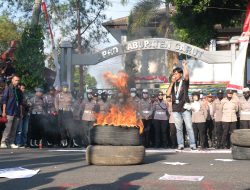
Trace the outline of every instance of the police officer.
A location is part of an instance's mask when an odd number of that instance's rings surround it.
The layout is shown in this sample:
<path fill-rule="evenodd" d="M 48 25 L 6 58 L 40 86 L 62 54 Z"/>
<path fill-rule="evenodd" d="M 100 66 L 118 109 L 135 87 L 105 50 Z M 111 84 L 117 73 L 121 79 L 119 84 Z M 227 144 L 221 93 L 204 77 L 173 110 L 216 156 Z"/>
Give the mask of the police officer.
<path fill-rule="evenodd" d="M 84 97 L 79 94 L 77 94 L 76 97 L 76 101 L 74 101 L 73 106 L 73 118 L 74 122 L 73 137 L 72 147 L 78 147 L 82 146 L 82 138 L 83 130 L 84 130 L 82 125 L 81 124 L 82 113 L 81 106 L 83 98 Z"/>
<path fill-rule="evenodd" d="M 235 130 L 236 128 L 237 116 L 236 114 L 238 110 L 238 104 L 237 100 L 233 98 L 233 90 L 227 89 L 229 90 L 226 90 L 227 95 L 226 96 L 222 101 L 222 125 L 223 129 L 222 140 L 222 147 L 225 148 L 229 148 L 230 146 L 230 136 L 234 129 Z"/>
<path fill-rule="evenodd" d="M 213 102 L 213 116 L 215 123 L 216 138 L 217 140 L 216 148 L 218 149 L 222 148 L 222 135 L 223 131 L 222 122 L 222 99 L 224 98 L 224 94 L 223 90 L 218 90 L 217 92 L 217 96 L 215 100 Z"/>
<path fill-rule="evenodd" d="M 45 127 L 45 131 L 47 138 L 47 146 L 52 146 L 57 144 L 58 146 L 59 142 L 59 132 L 57 124 L 57 112 L 55 106 L 55 90 L 53 86 L 50 86 L 49 88 L 49 92 L 44 96 L 44 100 L 46 104 L 46 117 L 48 124 L 46 128 Z"/>
<path fill-rule="evenodd" d="M 100 108 L 99 113 L 104 114 L 105 114 L 109 111 L 110 107 L 110 103 L 108 101 L 108 95 L 106 91 L 105 91 L 101 93 L 101 98 L 98 102 Z"/>
<path fill-rule="evenodd" d="M 240 97 L 239 102 L 240 121 L 240 128 L 243 129 L 250 129 L 250 101 L 249 96 L 250 98 L 250 93 L 249 88 L 244 88 L 243 91 L 243 97 Z"/>
<path fill-rule="evenodd" d="M 62 147 L 66 147 L 69 145 L 69 141 L 72 140 L 70 136 L 70 131 L 72 126 L 73 120 L 72 121 L 73 116 L 72 112 L 73 108 L 72 103 L 73 105 L 73 98 L 68 88 L 68 84 L 65 82 L 63 82 L 61 88 L 62 86 L 62 92 L 58 93 L 55 98 L 55 106 L 56 110 L 58 113 L 58 124 L 60 131 L 61 143 Z"/>
<path fill-rule="evenodd" d="M 130 97 L 128 99 L 128 103 L 129 103 L 134 106 L 134 107 L 137 111 L 138 113 L 138 108 L 140 99 L 137 95 L 137 89 L 135 88 L 131 88 L 130 91 Z"/>
<path fill-rule="evenodd" d="M 166 100 L 169 114 L 169 132 L 171 143 L 171 145 L 170 143 L 172 149 L 178 148 L 177 147 L 177 142 L 176 129 L 173 116 L 172 107 L 172 100 L 171 96 L 166 96 Z"/>
<path fill-rule="evenodd" d="M 153 106 L 153 110 L 154 114 L 153 121 L 155 136 L 155 147 L 158 148 L 162 146 L 165 148 L 167 148 L 168 144 L 167 143 L 167 130 L 169 117 L 168 114 L 167 104 L 163 99 L 163 92 L 161 91 L 159 91 L 157 100 L 154 102 Z"/>
<path fill-rule="evenodd" d="M 152 112 L 153 114 L 152 105 L 149 96 L 148 91 L 147 89 L 143 89 L 142 94 L 142 98 L 139 102 L 139 110 L 140 120 L 141 118 L 144 126 L 144 130 L 142 136 L 142 142 L 145 147 L 149 147 L 149 143 L 150 143 L 149 139 L 149 135 L 152 119 Z"/>
<path fill-rule="evenodd" d="M 31 98 L 29 102 L 30 110 L 29 132 L 30 143 L 30 147 L 37 147 L 43 143 L 42 140 L 42 139 L 46 140 L 44 133 L 45 119 L 45 102 L 43 98 L 43 89 L 39 87 L 35 89 L 35 95 Z"/>
<path fill-rule="evenodd" d="M 97 102 L 98 93 L 94 93 L 92 89 L 88 89 L 87 94 L 87 100 L 84 100 L 81 105 L 81 109 L 83 110 L 82 120 L 84 128 L 84 146 L 85 146 L 89 145 L 90 141 L 90 131 L 93 126 L 94 123 L 96 119 L 94 114 L 100 110 L 100 108 Z"/>
<path fill-rule="evenodd" d="M 216 144 L 215 140 L 216 134 L 214 125 L 213 110 L 213 97 L 212 93 L 208 93 L 206 99 L 207 114 L 206 123 L 206 139 L 205 144 L 206 148 L 212 147 L 215 148 Z"/>
<path fill-rule="evenodd" d="M 203 148 L 204 150 L 205 146 L 206 126 L 205 126 L 207 115 L 207 108 L 204 102 L 200 100 L 200 93 L 198 92 L 193 92 L 192 95 L 193 103 L 191 103 L 192 118 L 193 128 L 196 144 L 196 148 L 198 144 L 198 134 L 200 138 L 200 145 L 202 150 Z"/>
<path fill-rule="evenodd" d="M 150 142 L 150 147 L 154 147 L 155 146 L 155 142 L 154 135 L 155 137 L 154 133 L 155 135 L 154 130 L 153 120 L 154 112 L 152 112 L 152 118 L 150 130 L 149 134 L 150 138 L 149 136 Z M 156 100 L 156 96 L 153 92 L 150 96 L 150 103 L 153 108 L 153 105 Z"/>

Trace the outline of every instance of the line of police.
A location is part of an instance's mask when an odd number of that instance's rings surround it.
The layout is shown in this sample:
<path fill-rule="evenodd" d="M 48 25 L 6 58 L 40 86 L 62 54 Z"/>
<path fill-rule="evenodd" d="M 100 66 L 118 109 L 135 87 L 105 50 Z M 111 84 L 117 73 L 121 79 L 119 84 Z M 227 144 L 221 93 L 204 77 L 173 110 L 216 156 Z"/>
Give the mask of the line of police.
<path fill-rule="evenodd" d="M 86 100 L 82 100 L 82 97 L 78 96 L 74 99 L 68 89 L 68 86 L 65 82 L 62 86 L 62 91 L 56 94 L 54 88 L 51 87 L 48 94 L 43 94 L 43 89 L 37 87 L 35 95 L 31 98 L 27 98 L 24 92 L 22 104 L 24 108 L 23 110 L 22 117 L 17 126 L 15 138 L 13 136 L 13 131 L 5 130 L 1 143 L 1 148 L 9 147 L 13 148 L 29 146 L 29 147 L 50 146 L 74 147 L 85 146 L 89 145 L 89 132 L 95 121 L 95 113 L 100 112 L 104 113 L 108 111 L 113 99 L 109 101 L 107 92 L 102 92 L 100 101 L 98 98 L 98 93 L 94 93 L 92 90 L 88 90 Z M 249 98 L 250 94 L 249 89 L 245 88 L 243 92 L 243 96 L 238 98 L 237 95 L 233 95 L 233 90 L 227 90 L 225 98 L 223 91 L 219 90 L 215 98 L 209 93 L 204 100 L 198 92 L 192 93 L 192 103 L 189 105 L 192 112 L 192 119 L 196 145 L 202 148 L 214 147 L 217 148 L 230 148 L 230 135 L 233 130 L 237 128 L 250 128 L 250 102 Z M 136 107 L 139 118 L 142 119 L 144 126 L 144 132 L 141 139 L 144 146 L 149 147 L 177 148 L 176 129 L 172 113 L 172 101 L 170 96 L 164 97 L 163 92 L 159 91 L 156 97 L 153 93 L 150 97 L 148 89 L 143 89 L 140 99 L 135 88 L 131 88 L 129 101 Z M 238 121 L 241 125 L 236 125 Z M 13 145 L 14 139 L 16 146 Z"/>

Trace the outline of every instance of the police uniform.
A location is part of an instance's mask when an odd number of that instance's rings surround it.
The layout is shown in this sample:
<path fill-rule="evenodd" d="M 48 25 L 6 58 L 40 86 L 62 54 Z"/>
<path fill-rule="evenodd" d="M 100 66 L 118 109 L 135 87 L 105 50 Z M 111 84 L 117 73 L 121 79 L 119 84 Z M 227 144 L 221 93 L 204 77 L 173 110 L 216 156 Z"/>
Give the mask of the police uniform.
<path fill-rule="evenodd" d="M 176 129 L 174 120 L 173 116 L 172 105 L 172 100 L 170 99 L 169 103 L 167 100 L 167 104 L 169 116 L 169 134 L 171 142 L 171 148 L 175 149 L 176 147 L 177 149 L 177 142 Z M 165 98 L 171 98 L 171 96 L 167 97 Z"/>
<path fill-rule="evenodd" d="M 150 129 L 152 121 L 152 112 L 153 114 L 152 105 L 150 99 L 148 95 L 148 91 L 147 89 L 143 89 L 142 94 L 142 98 L 139 102 L 138 105 L 140 120 L 141 118 L 144 126 L 144 130 L 142 136 L 142 143 L 145 147 L 149 147 L 150 143 L 149 135 L 150 131 Z"/>
<path fill-rule="evenodd" d="M 236 129 L 237 115 L 236 113 L 238 112 L 238 103 L 236 99 L 232 98 L 231 99 L 226 97 L 222 101 L 222 125 L 223 129 L 222 140 L 222 147 L 225 148 L 229 148 L 230 146 L 230 136 L 233 131 L 234 130 Z M 227 95 L 229 94 L 233 94 L 233 91 L 231 90 L 227 90 Z"/>
<path fill-rule="evenodd" d="M 107 100 L 108 96 L 106 92 L 102 92 L 101 95 L 101 100 L 98 101 L 99 107 L 100 108 L 99 113 L 101 114 L 105 114 L 109 111 L 110 107 L 110 104 Z"/>
<path fill-rule="evenodd" d="M 134 106 L 134 108 L 137 112 L 138 114 L 139 109 L 139 105 L 140 99 L 137 95 L 136 92 L 137 92 L 136 88 L 131 88 L 130 91 L 130 97 L 128 98 L 128 102 L 129 104 Z"/>
<path fill-rule="evenodd" d="M 206 129 L 205 134 L 206 134 L 205 145 L 207 148 L 211 147 L 215 147 L 216 145 L 216 131 L 214 125 L 213 110 L 213 99 L 212 100 L 212 101 L 208 102 L 210 101 L 206 100 L 207 111 L 206 125 Z M 207 98 L 212 98 L 214 97 L 213 96 L 210 92 L 207 96 Z"/>
<path fill-rule="evenodd" d="M 240 97 L 239 100 L 239 106 L 240 122 L 240 128 L 243 129 L 250 129 L 250 101 L 249 94 L 250 96 L 249 88 L 244 88 L 243 91 L 243 97 Z"/>
<path fill-rule="evenodd" d="M 83 138 L 84 144 L 85 146 L 89 145 L 90 141 L 90 131 L 93 126 L 93 125 L 96 120 L 95 113 L 99 111 L 100 109 L 100 108 L 96 100 L 92 98 L 96 97 L 97 99 L 98 95 L 97 93 L 93 93 L 92 90 L 90 90 L 87 92 L 88 100 L 84 100 L 81 105 L 81 109 L 83 110 L 82 120 L 84 129 L 84 134 Z"/>
<path fill-rule="evenodd" d="M 45 117 L 45 102 L 43 96 L 39 96 L 35 94 L 30 100 L 29 102 L 30 108 L 30 116 L 29 127 L 30 147 L 36 147 L 40 144 L 44 143 L 45 142 L 41 140 L 45 140 L 44 128 L 46 124 Z M 37 88 L 35 89 L 36 93 L 43 93 L 43 89 L 39 88 Z"/>
<path fill-rule="evenodd" d="M 222 136 L 223 132 L 222 121 L 222 112 L 223 104 L 222 100 L 224 93 L 222 90 L 218 90 L 217 93 L 217 97 L 213 102 L 213 116 L 215 123 L 215 127 L 217 143 L 216 148 L 218 149 L 222 147 Z"/>
<path fill-rule="evenodd" d="M 58 124 L 60 131 L 61 140 L 61 144 L 63 147 L 67 147 L 69 143 L 70 140 L 72 140 L 70 134 L 70 129 L 72 126 L 73 120 L 73 116 L 72 112 L 73 108 L 73 98 L 70 92 L 68 91 L 61 91 L 63 92 L 58 93 L 55 98 L 55 106 L 56 110 L 58 113 Z M 67 89 L 68 88 L 68 84 L 63 82 L 62 87 Z"/>
<path fill-rule="evenodd" d="M 55 106 L 55 95 L 50 93 L 49 93 L 44 96 L 44 99 L 46 107 L 46 117 L 48 124 L 47 128 L 45 128 L 45 132 L 47 137 L 47 145 L 50 146 L 54 145 L 59 144 L 59 141 L 60 135 L 57 123 L 58 118 L 56 117 L 58 116 L 57 113 Z M 55 89 L 51 87 L 49 90 L 51 91 Z"/>
<path fill-rule="evenodd" d="M 154 103 L 153 106 L 153 113 L 154 111 L 153 121 L 155 136 L 155 147 L 158 148 L 162 146 L 165 148 L 168 146 L 167 132 L 168 122 L 169 119 L 167 106 L 166 102 L 162 99 L 162 100 L 157 99 Z"/>
<path fill-rule="evenodd" d="M 82 102 L 82 97 L 78 95 L 76 101 L 74 101 L 73 106 L 73 113 L 74 127 L 72 131 L 73 140 L 72 145 L 73 147 L 77 147 L 82 146 L 82 136 L 83 132 L 82 131 L 84 130 L 81 122 L 82 114 L 81 106 Z"/>
<path fill-rule="evenodd" d="M 207 108 L 204 102 L 200 100 L 200 94 L 198 93 L 193 93 L 193 97 L 196 96 L 198 97 L 198 100 L 191 103 L 192 111 L 192 123 L 196 144 L 197 147 L 198 143 L 198 135 L 200 138 L 200 144 L 201 148 L 205 148 L 206 127 L 205 122 L 206 124 L 207 112 Z"/>

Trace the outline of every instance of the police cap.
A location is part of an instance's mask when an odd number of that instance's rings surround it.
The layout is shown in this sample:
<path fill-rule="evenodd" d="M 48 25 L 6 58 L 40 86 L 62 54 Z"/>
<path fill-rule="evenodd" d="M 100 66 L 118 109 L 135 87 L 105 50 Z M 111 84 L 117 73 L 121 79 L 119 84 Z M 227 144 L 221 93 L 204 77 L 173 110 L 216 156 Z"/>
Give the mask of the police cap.
<path fill-rule="evenodd" d="M 136 88 L 132 88 L 131 87 L 130 92 L 136 92 L 137 91 Z"/>
<path fill-rule="evenodd" d="M 37 87 L 36 89 L 35 87 L 35 92 L 39 92 L 43 93 L 44 92 L 42 88 L 41 87 Z"/>
<path fill-rule="evenodd" d="M 63 88 L 68 88 L 69 86 L 67 82 L 63 82 L 61 86 Z"/>

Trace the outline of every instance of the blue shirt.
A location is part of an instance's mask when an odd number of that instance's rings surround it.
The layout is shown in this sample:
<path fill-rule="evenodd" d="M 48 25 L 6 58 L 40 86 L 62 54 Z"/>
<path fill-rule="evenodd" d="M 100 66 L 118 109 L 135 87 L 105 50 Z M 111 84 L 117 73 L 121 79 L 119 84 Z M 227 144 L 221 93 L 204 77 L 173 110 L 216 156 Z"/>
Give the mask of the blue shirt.
<path fill-rule="evenodd" d="M 20 114 L 19 113 L 19 109 L 22 102 L 22 94 L 20 90 L 12 85 L 5 87 L 3 94 L 2 100 L 2 104 L 6 104 L 6 115 L 12 116 Z"/>

